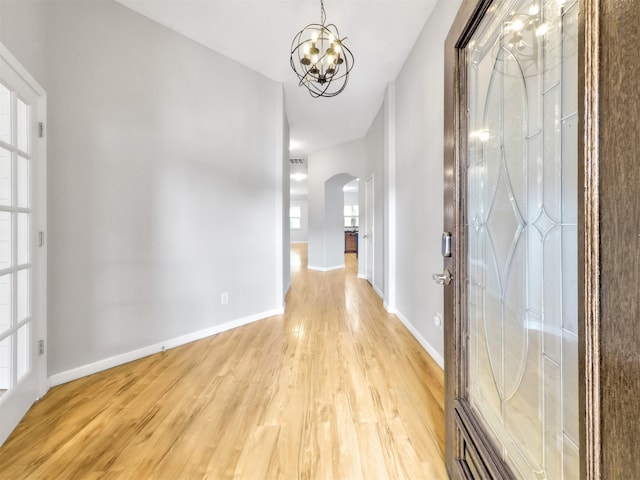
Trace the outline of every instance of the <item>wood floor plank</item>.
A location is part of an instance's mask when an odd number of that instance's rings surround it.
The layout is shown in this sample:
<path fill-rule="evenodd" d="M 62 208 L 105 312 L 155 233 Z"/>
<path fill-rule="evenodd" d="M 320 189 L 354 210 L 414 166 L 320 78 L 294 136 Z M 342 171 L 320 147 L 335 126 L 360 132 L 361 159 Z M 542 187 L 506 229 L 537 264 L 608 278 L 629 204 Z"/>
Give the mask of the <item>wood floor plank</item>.
<path fill-rule="evenodd" d="M 386 479 L 435 480 L 447 478 L 444 463 L 444 374 L 397 318 L 385 312 L 380 299 L 367 282 L 356 277 L 356 255 L 345 255 L 346 269 L 320 273 L 306 270 L 306 246 L 294 245 L 292 252 L 293 275 L 285 314 L 266 319 L 87 377 L 52 389 L 27 415 L 0 450 L 0 479 L 249 479 L 314 479 L 323 480 Z"/>

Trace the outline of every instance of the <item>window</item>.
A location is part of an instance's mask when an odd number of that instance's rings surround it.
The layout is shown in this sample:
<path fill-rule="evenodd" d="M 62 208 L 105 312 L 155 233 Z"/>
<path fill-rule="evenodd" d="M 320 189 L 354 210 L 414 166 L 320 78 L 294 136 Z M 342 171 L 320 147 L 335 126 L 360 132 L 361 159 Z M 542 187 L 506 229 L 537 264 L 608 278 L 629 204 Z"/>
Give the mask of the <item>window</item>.
<path fill-rule="evenodd" d="M 344 227 L 359 227 L 359 205 L 344 205 Z"/>
<path fill-rule="evenodd" d="M 290 207 L 290 229 L 295 230 L 301 229 L 301 209 L 300 205 L 293 205 L 293 203 Z"/>

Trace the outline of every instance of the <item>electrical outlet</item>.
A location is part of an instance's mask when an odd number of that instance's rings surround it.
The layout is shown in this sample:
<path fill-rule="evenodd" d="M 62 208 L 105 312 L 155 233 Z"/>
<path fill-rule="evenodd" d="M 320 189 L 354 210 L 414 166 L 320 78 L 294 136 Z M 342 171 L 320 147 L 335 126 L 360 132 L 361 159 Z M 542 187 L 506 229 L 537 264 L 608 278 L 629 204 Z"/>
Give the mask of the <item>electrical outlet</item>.
<path fill-rule="evenodd" d="M 225 292 L 221 293 L 221 304 L 223 305 L 228 304 L 229 301 L 229 297 L 228 292 Z"/>

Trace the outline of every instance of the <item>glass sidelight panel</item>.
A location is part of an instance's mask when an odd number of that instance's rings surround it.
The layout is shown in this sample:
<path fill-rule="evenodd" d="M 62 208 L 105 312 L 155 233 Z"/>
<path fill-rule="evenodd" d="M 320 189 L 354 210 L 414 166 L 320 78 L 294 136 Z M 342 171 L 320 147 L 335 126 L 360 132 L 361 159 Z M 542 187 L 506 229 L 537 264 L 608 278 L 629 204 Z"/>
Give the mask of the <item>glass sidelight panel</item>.
<path fill-rule="evenodd" d="M 30 123 L 29 114 L 29 106 L 24 103 L 19 97 L 16 101 L 16 121 L 17 145 L 18 149 L 29 154 L 29 127 Z"/>
<path fill-rule="evenodd" d="M 16 357 L 16 373 L 18 383 L 30 370 L 30 324 L 28 322 L 17 330 L 17 340 L 16 344 L 17 348 Z"/>
<path fill-rule="evenodd" d="M 11 125 L 11 93 L 9 89 L 0 83 L 0 140 L 8 144 L 11 143 L 12 130 Z"/>
<path fill-rule="evenodd" d="M 43 275 L 46 247 L 36 250 L 37 230 L 46 216 L 45 198 L 34 180 L 44 172 L 44 140 L 35 134 L 37 123 L 42 117 L 45 100 L 44 92 L 11 55 L 4 51 L 0 53 L 0 418 L 0 445 L 4 442 L 36 398 L 46 390 L 44 379 L 46 368 L 46 358 L 40 348 L 46 339 L 42 337 L 44 321 L 40 314 L 46 311 L 44 294 L 47 288 L 37 288 L 47 280 Z"/>
<path fill-rule="evenodd" d="M 29 170 L 29 160 L 20 155 L 17 158 L 17 206 L 23 208 L 29 208 L 29 203 L 30 187 L 29 182 L 31 177 Z"/>
<path fill-rule="evenodd" d="M 33 367 L 32 270 L 32 223 L 33 219 L 32 202 L 32 164 L 31 149 L 32 107 L 15 92 L 0 82 L 0 272 L 0 367 L 0 393 L 18 389 L 28 378 Z M 11 395 L 2 397 L 2 402 L 10 402 Z"/>
<path fill-rule="evenodd" d="M 10 206 L 12 202 L 12 156 L 10 151 L 0 147 L 0 206 Z"/>
<path fill-rule="evenodd" d="M 17 221 L 17 265 L 23 265 L 29 263 L 30 247 L 30 213 L 16 213 Z"/>
<path fill-rule="evenodd" d="M 29 318 L 31 314 L 30 296 L 31 290 L 31 286 L 30 277 L 31 269 L 24 269 L 17 272 L 16 306 L 17 308 L 16 315 L 17 315 L 16 319 L 17 323 L 21 323 Z"/>
<path fill-rule="evenodd" d="M 11 388 L 11 358 L 12 360 L 11 343 L 12 337 L 10 336 L 0 341 L 0 396 Z"/>
<path fill-rule="evenodd" d="M 0 211 L 0 271 L 12 267 L 13 241 L 12 214 L 9 212 Z"/>
<path fill-rule="evenodd" d="M 0 275 L 0 336 L 3 336 L 4 333 L 12 327 L 12 315 L 13 307 L 12 309 L 13 287 L 13 274 Z"/>
<path fill-rule="evenodd" d="M 576 0 L 495 0 L 467 47 L 468 71 L 468 105 L 467 198 L 465 226 L 467 243 L 466 285 L 468 401 L 517 478 L 566 480 L 578 471 L 577 292 L 577 34 L 577 4 Z"/>

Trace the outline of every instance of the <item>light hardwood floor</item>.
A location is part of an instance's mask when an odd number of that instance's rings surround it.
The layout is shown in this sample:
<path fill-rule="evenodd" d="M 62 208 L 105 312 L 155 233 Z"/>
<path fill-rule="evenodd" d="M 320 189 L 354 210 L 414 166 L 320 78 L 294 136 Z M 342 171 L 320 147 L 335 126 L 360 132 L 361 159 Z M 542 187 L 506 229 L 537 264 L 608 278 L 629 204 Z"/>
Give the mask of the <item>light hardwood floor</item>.
<path fill-rule="evenodd" d="M 228 479 L 447 479 L 444 461 L 443 373 L 395 316 L 385 313 L 381 301 L 366 281 L 356 279 L 356 255 L 346 255 L 347 269 L 324 273 L 306 270 L 306 245 L 294 245 L 292 252 L 293 279 L 285 315 L 273 317 L 51 389 L 44 399 L 33 407 L 0 451 L 0 479 Z"/>

